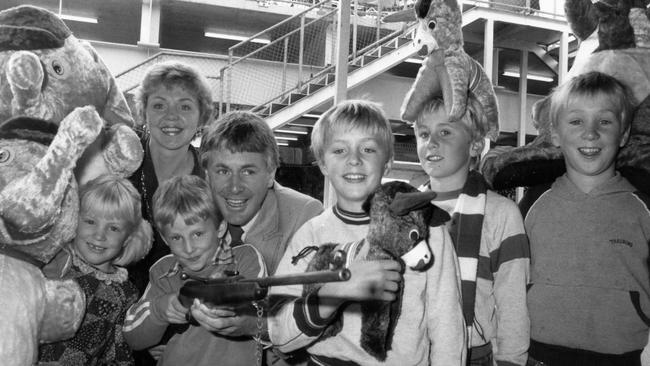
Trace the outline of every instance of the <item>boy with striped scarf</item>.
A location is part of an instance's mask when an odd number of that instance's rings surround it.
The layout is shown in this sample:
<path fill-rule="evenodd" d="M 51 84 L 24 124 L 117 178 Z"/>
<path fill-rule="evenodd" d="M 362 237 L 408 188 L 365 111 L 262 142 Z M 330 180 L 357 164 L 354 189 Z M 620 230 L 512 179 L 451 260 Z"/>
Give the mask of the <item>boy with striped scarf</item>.
<path fill-rule="evenodd" d="M 449 213 L 451 219 L 447 224 L 459 261 L 464 318 L 468 329 L 468 366 L 492 366 L 495 359 L 497 365 L 525 365 L 529 340 L 529 318 L 526 303 L 526 287 L 529 277 L 530 253 L 521 215 L 514 202 L 488 189 L 483 177 L 474 170 L 484 146 L 484 137 L 491 131 L 479 104 L 474 97 L 469 95 L 466 114 L 459 120 L 450 122 L 442 99 L 434 99 L 427 103 L 419 114 L 414 127 L 416 136 L 418 157 L 424 170 L 429 176 L 429 183 L 422 189 L 431 189 L 438 193 L 434 203 Z"/>

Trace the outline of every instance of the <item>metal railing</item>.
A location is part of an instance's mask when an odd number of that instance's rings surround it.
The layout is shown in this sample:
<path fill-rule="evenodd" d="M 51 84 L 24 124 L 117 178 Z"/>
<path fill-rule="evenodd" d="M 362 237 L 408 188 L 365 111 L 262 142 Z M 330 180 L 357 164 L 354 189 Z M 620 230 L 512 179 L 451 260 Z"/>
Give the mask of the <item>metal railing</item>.
<path fill-rule="evenodd" d="M 292 92 L 299 91 L 306 84 L 324 76 L 334 68 L 336 45 L 336 23 L 338 15 L 338 1 L 326 0 L 312 5 L 301 12 L 229 48 L 227 65 L 220 70 L 220 77 L 222 81 L 220 95 L 220 110 L 230 111 L 232 105 L 260 106 L 279 101 Z M 382 10 L 359 5 L 357 0 L 351 9 L 353 16 L 351 22 L 349 61 L 353 61 L 382 43 L 405 32 L 405 27 L 400 24 L 386 24 L 381 22 Z M 264 86 L 264 90 L 248 88 L 251 79 Z M 273 74 L 269 62 L 275 63 Z"/>
<path fill-rule="evenodd" d="M 336 43 L 336 25 L 340 3 L 335 0 L 326 0 L 318 2 L 311 0 L 295 0 L 306 7 L 303 11 L 229 48 L 227 64 L 219 72 L 220 81 L 219 100 L 220 111 L 230 111 L 233 106 L 259 112 L 272 103 L 279 103 L 294 92 L 300 94 L 304 86 L 323 78 L 334 71 Z M 414 1 L 395 1 L 394 6 L 387 9 L 381 9 L 382 0 L 375 2 L 370 6 L 362 0 L 352 0 L 351 35 L 348 61 L 352 64 L 360 58 L 372 52 L 383 44 L 412 30 L 413 24 L 381 23 L 381 17 L 393 11 L 413 6 Z M 474 7 L 488 7 L 513 13 L 557 19 L 564 19 L 562 0 L 462 0 L 465 11 Z M 257 88 L 251 88 L 253 81 Z"/>

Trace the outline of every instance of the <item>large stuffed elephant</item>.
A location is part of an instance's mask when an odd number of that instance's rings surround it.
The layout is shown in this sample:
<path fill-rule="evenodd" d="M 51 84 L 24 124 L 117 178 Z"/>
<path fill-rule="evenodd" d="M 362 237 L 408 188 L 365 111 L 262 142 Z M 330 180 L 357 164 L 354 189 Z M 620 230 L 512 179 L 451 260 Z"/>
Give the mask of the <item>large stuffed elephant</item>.
<path fill-rule="evenodd" d="M 19 6 L 0 12 L 0 122 L 15 116 L 29 116 L 58 124 L 77 107 L 94 106 L 97 112 L 105 121 L 105 130 L 85 153 L 77 171 L 78 180 L 83 183 L 101 172 L 109 172 L 127 177 L 140 166 L 143 154 L 139 139 L 132 129 L 133 120 L 125 99 L 118 89 L 114 78 L 97 53 L 88 42 L 77 39 L 61 19 L 47 10 L 31 6 Z"/>
<path fill-rule="evenodd" d="M 33 365 L 36 360 L 39 342 L 49 342 L 71 337 L 81 322 L 85 308 L 83 294 L 76 282 L 46 280 L 39 267 L 51 260 L 66 242 L 75 236 L 79 206 L 77 186 L 105 172 L 127 177 L 140 166 L 143 154 L 141 143 L 132 128 L 133 122 L 129 109 L 111 74 L 96 52 L 88 43 L 75 38 L 65 24 L 54 13 L 32 6 L 18 6 L 0 12 L 0 365 Z M 140 236 L 150 241 L 150 233 Z"/>
<path fill-rule="evenodd" d="M 25 117 L 10 119 L 0 125 L 0 225 L 0 335 L 0 365 L 32 365 L 36 360 L 38 341 L 51 341 L 71 337 L 79 326 L 84 312 L 84 296 L 78 285 L 73 281 L 46 280 L 40 269 L 44 263 L 49 262 L 65 243 L 74 237 L 77 223 L 79 206 L 76 183 L 73 172 L 75 164 L 84 151 L 96 138 L 101 130 L 103 123 L 92 106 L 74 110 L 58 126 L 42 120 Z"/>

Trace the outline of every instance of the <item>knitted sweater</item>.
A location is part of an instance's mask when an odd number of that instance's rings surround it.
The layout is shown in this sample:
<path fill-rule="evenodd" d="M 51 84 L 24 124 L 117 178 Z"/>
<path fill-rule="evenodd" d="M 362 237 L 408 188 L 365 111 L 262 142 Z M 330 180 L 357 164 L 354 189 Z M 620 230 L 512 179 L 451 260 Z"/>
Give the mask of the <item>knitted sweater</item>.
<path fill-rule="evenodd" d="M 349 303 L 340 315 L 343 319 L 343 330 L 332 338 L 318 339 L 327 325 L 326 321 L 317 317 L 317 298 L 311 295 L 302 299 L 302 286 L 287 286 L 271 288 L 270 295 L 299 297 L 298 299 L 284 304 L 278 309 L 274 309 L 269 317 L 269 331 L 272 342 L 286 353 L 306 346 L 312 358 L 328 364 L 336 364 L 341 361 L 351 361 L 360 365 L 464 365 L 465 349 L 465 330 L 461 308 L 456 258 L 449 238 L 439 226 L 431 229 L 430 246 L 435 258 L 433 266 L 425 272 L 415 272 L 407 269 L 403 279 L 405 283 L 401 314 L 396 327 L 392 347 L 382 364 L 364 351 L 360 346 L 361 316 L 359 303 Z M 275 274 L 303 273 L 312 257 L 314 252 L 292 264 L 291 259 L 305 247 L 327 243 L 345 243 L 366 238 L 369 219 L 347 216 L 335 208 L 331 208 L 308 222 L 295 233 Z M 357 258 L 364 258 L 369 247 L 363 245 Z"/>
<path fill-rule="evenodd" d="M 163 316 L 165 309 L 164 295 L 172 293 L 177 294 L 186 280 L 181 279 L 183 270 L 172 254 L 162 258 L 151 267 L 150 274 L 150 282 L 140 300 L 128 310 L 123 330 L 127 341 L 136 351 L 156 345 L 170 325 Z M 256 342 L 249 337 L 229 338 L 211 333 L 201 326 L 174 326 L 178 331 L 169 341 L 157 366 L 174 365 L 212 366 L 217 362 L 222 366 L 256 365 Z M 237 270 L 244 278 L 254 278 L 266 275 L 262 255 L 251 245 L 245 244 L 232 248 L 234 262 L 230 264 L 213 264 L 202 272 L 203 277 L 221 274 L 226 270 Z"/>
<path fill-rule="evenodd" d="M 642 349 L 647 343 L 650 309 L 650 285 L 648 263 L 648 245 L 650 241 L 650 214 L 647 197 L 636 193 L 628 181 L 618 175 L 588 193 L 584 193 L 564 175 L 557 180 L 532 206 L 525 220 L 526 228 L 530 238 L 532 259 L 531 272 L 532 286 L 528 293 L 528 303 L 531 319 L 531 338 L 549 344 L 604 353 L 617 354 Z"/>
<path fill-rule="evenodd" d="M 120 267 L 116 273 L 110 274 L 104 273 L 95 269 L 86 263 L 71 250 L 67 248 L 60 252 L 44 269 L 44 273 L 49 277 L 60 278 L 74 278 L 80 285 L 86 298 L 86 311 L 81 326 L 73 338 L 58 342 L 42 345 L 39 349 L 39 362 L 52 362 L 47 364 L 57 364 L 71 366 L 113 365 L 125 366 L 134 364 L 130 349 L 125 340 L 122 333 L 122 327 L 127 309 L 137 301 L 138 294 L 134 285 L 128 281 L 126 270 Z"/>
<path fill-rule="evenodd" d="M 470 348 L 483 345 L 491 341 L 495 347 L 495 359 L 498 365 L 526 365 L 530 324 L 526 301 L 526 286 L 529 280 L 530 251 L 521 216 L 515 202 L 489 190 L 486 193 L 485 213 L 480 233 L 480 243 L 476 284 L 476 296 L 474 308 L 475 317 L 472 326 L 469 342 Z M 452 214 L 457 203 L 458 194 L 451 197 L 440 195 L 434 203 Z"/>

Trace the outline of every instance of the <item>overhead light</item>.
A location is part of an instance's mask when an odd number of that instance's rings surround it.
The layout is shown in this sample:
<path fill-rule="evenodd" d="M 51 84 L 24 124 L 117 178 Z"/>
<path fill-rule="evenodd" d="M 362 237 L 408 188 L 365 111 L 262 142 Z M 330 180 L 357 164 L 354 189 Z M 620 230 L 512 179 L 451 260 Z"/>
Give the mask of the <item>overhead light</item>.
<path fill-rule="evenodd" d="M 314 114 L 304 114 L 303 117 L 309 118 L 313 118 L 317 119 L 320 118 L 320 115 Z"/>
<path fill-rule="evenodd" d="M 559 48 L 560 46 L 561 41 L 557 41 L 550 44 L 546 45 L 546 51 L 548 52 L 556 48 Z M 572 34 L 571 34 L 567 37 L 568 43 L 570 43 L 576 40 L 575 36 Z"/>
<path fill-rule="evenodd" d="M 285 140 L 294 141 L 298 141 L 298 139 L 297 137 L 289 136 L 275 136 L 276 140 Z"/>
<path fill-rule="evenodd" d="M 418 162 L 403 161 L 395 160 L 393 163 L 393 164 L 406 165 L 420 166 L 421 164 Z"/>
<path fill-rule="evenodd" d="M 80 22 L 90 23 L 97 24 L 99 19 L 95 18 L 82 16 L 78 16 L 63 14 L 58 14 L 58 15 L 61 19 L 66 20 Z"/>
<path fill-rule="evenodd" d="M 540 81 L 547 82 L 553 82 L 554 80 L 553 78 L 539 75 L 532 74 L 528 74 L 526 75 L 527 79 Z M 520 77 L 520 73 L 512 71 L 504 71 L 502 76 L 506 76 L 518 78 Z"/>
<path fill-rule="evenodd" d="M 409 58 L 405 59 L 405 62 L 411 63 L 420 64 L 423 62 L 423 59 L 417 58 Z"/>
<path fill-rule="evenodd" d="M 398 181 L 406 183 L 410 183 L 409 182 L 407 179 L 391 178 L 386 177 L 382 177 L 381 180 L 381 184 L 382 184 L 394 181 Z"/>
<path fill-rule="evenodd" d="M 209 31 L 205 31 L 204 36 L 207 37 L 221 39 L 225 39 L 229 40 L 240 41 L 248 40 L 250 37 L 238 35 L 228 34 Z M 254 43 L 267 44 L 271 43 L 270 39 L 264 38 L 254 38 L 249 41 Z"/>
<path fill-rule="evenodd" d="M 279 146 L 288 146 L 290 145 L 286 142 L 277 141 L 276 144 Z"/>
<path fill-rule="evenodd" d="M 280 129 L 276 129 L 275 132 L 291 134 L 302 135 L 306 135 L 309 133 L 306 131 L 302 130 L 298 130 Z"/>

